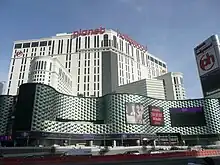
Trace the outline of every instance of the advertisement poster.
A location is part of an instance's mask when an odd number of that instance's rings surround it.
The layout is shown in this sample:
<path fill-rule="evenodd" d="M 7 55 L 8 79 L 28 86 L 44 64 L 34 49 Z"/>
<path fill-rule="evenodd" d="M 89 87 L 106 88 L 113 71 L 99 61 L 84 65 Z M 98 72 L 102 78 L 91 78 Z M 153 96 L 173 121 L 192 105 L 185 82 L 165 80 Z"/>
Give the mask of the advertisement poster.
<path fill-rule="evenodd" d="M 152 126 L 164 126 L 164 118 L 163 109 L 161 107 L 153 106 L 150 105 L 149 107 L 149 111 L 150 123 Z"/>
<path fill-rule="evenodd" d="M 127 123 L 132 124 L 142 124 L 146 123 L 144 121 L 144 108 L 143 104 L 139 103 L 126 103 L 126 117 Z"/>

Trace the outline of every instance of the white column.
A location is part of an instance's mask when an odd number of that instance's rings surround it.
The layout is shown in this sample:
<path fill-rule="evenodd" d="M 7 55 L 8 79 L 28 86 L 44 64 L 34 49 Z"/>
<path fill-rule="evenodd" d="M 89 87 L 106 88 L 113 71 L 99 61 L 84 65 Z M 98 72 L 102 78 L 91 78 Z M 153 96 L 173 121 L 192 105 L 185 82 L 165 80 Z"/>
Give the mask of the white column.
<path fill-rule="evenodd" d="M 116 147 L 117 146 L 116 141 L 117 140 L 113 140 L 113 147 Z"/>
<path fill-rule="evenodd" d="M 90 141 L 89 144 L 91 146 L 93 146 L 93 141 Z"/>
<path fill-rule="evenodd" d="M 138 140 L 136 142 L 138 147 L 139 145 L 140 147 L 140 140 Z"/>

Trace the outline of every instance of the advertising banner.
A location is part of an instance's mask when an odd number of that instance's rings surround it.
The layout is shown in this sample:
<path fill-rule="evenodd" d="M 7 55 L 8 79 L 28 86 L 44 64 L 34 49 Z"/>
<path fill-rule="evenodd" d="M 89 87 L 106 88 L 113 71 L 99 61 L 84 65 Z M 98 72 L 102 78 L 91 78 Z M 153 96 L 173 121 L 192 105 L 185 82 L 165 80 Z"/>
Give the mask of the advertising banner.
<path fill-rule="evenodd" d="M 217 35 L 213 35 L 201 44 L 194 49 L 194 51 L 196 58 L 198 69 L 199 74 L 203 91 L 203 93 L 204 97 L 220 92 L 220 64 L 220 56 L 219 39 Z"/>
<path fill-rule="evenodd" d="M 126 119 L 127 123 L 132 124 L 144 124 L 144 106 L 140 103 L 126 103 Z"/>
<path fill-rule="evenodd" d="M 149 105 L 151 106 L 148 106 L 149 111 L 150 123 L 152 126 L 164 126 L 164 118 L 163 109 L 161 107 L 153 106 Z"/>

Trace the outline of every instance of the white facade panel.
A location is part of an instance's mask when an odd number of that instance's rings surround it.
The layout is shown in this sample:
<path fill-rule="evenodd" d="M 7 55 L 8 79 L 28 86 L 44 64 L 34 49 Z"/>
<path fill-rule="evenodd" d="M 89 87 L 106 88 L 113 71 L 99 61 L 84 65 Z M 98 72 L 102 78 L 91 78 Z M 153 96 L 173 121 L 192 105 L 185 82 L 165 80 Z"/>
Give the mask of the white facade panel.
<path fill-rule="evenodd" d="M 123 93 L 136 94 L 145 96 L 160 99 L 165 99 L 165 93 L 164 89 L 163 82 L 162 80 L 152 79 L 143 79 L 141 80 L 120 86 L 116 88 L 115 93 Z"/>
<path fill-rule="evenodd" d="M 164 87 L 163 82 L 162 80 L 152 79 L 146 79 L 147 92 L 147 96 L 150 97 L 160 99 L 164 99 L 166 98 L 165 91 Z"/>
<path fill-rule="evenodd" d="M 117 87 L 117 88 L 115 92 L 116 93 L 124 93 L 133 94 L 137 94 L 145 96 L 147 96 L 146 81 L 145 79 L 138 81 L 130 83 L 131 84 L 127 84 Z"/>

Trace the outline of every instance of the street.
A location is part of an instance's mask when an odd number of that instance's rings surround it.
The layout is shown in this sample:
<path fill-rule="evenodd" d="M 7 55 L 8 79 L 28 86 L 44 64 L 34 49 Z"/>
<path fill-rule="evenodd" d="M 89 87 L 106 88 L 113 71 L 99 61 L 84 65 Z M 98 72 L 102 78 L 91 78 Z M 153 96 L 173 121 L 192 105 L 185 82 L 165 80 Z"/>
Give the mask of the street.
<path fill-rule="evenodd" d="M 202 159 L 203 158 L 192 158 L 178 159 L 174 159 L 170 158 L 170 159 L 150 160 L 146 161 L 134 162 L 122 162 L 114 163 L 116 162 L 106 163 L 108 162 L 98 163 L 93 162 L 87 163 L 74 163 L 76 165 L 109 165 L 187 165 L 187 163 L 191 160 L 195 161 L 195 163 L 204 163 Z M 45 163 L 45 165 L 72 165 L 73 163 L 71 162 L 62 164 L 50 163 Z M 220 157 L 217 157 L 213 158 L 216 164 L 216 165 L 220 164 Z M 32 165 L 44 165 L 44 163 L 32 163 Z M 21 164 L 24 165 L 29 165 L 29 163 L 27 164 Z"/>

